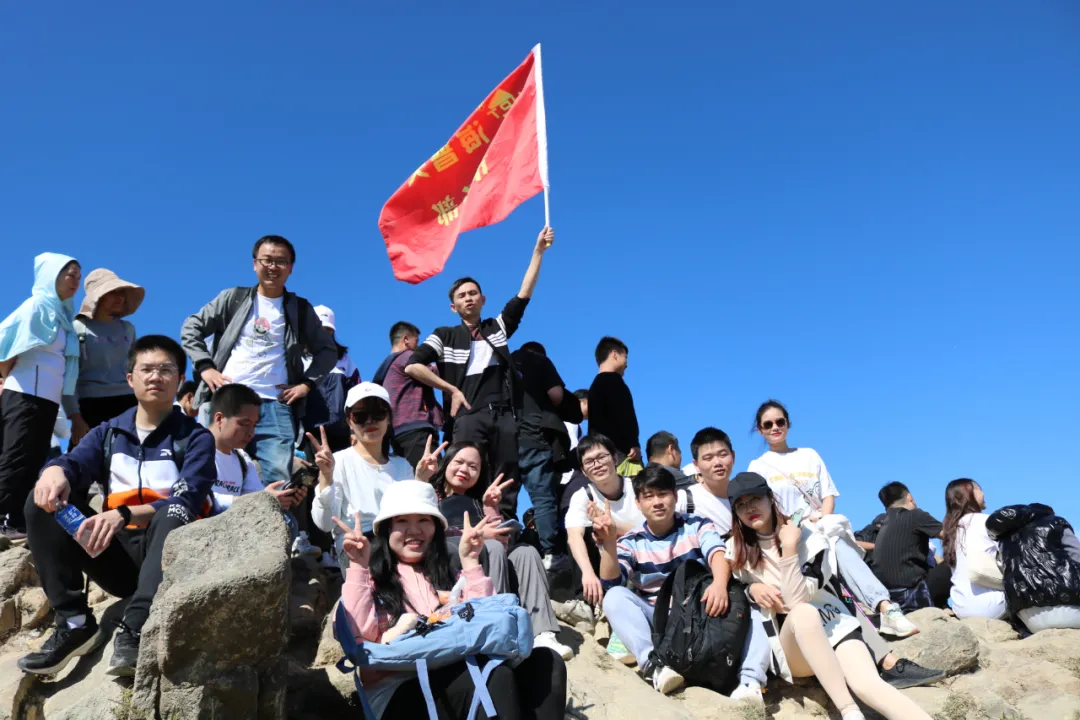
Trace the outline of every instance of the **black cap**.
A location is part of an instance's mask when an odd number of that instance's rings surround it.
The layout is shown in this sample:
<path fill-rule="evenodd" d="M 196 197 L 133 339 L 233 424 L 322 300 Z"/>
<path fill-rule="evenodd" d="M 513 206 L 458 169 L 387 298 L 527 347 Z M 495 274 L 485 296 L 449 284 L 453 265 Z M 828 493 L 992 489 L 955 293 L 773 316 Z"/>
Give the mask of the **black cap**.
<path fill-rule="evenodd" d="M 736 500 L 741 497 L 750 495 L 759 496 L 765 496 L 770 494 L 771 490 L 766 480 L 760 474 L 753 472 L 741 472 L 735 476 L 729 485 L 727 496 L 729 501 L 734 504 Z"/>

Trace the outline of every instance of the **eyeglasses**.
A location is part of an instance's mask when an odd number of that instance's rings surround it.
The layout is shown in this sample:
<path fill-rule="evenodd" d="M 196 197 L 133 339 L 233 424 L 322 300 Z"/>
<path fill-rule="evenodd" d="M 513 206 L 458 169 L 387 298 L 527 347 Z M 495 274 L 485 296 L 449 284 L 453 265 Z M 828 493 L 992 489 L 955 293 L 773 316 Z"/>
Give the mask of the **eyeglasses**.
<path fill-rule="evenodd" d="M 366 425 L 369 421 L 376 423 L 386 419 L 389 413 L 383 409 L 369 411 L 354 411 L 350 413 L 350 418 L 352 422 L 358 425 Z"/>
<path fill-rule="evenodd" d="M 582 465 L 583 469 L 586 469 L 602 465 L 612 458 L 611 454 L 606 452 L 594 456 L 591 458 L 583 460 Z"/>
<path fill-rule="evenodd" d="M 174 377 L 178 374 L 178 368 L 175 364 L 167 363 L 157 365 L 149 364 L 140 365 L 135 368 L 137 374 L 144 379 L 150 379 L 155 373 L 163 379 L 170 379 Z"/>
<path fill-rule="evenodd" d="M 787 420 L 782 417 L 775 420 L 775 426 L 778 428 L 783 428 L 787 426 Z M 772 429 L 774 425 L 774 421 L 769 420 L 765 421 L 761 424 L 762 429 L 766 431 Z"/>
<path fill-rule="evenodd" d="M 281 259 L 269 258 L 257 258 L 257 262 L 265 268 L 285 268 L 292 264 L 290 261 Z"/>

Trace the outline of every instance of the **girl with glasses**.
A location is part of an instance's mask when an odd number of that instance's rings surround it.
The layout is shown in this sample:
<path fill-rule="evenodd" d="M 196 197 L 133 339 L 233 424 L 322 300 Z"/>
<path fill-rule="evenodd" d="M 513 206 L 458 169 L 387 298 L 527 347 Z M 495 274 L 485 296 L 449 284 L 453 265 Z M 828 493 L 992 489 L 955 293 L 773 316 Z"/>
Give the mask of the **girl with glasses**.
<path fill-rule="evenodd" d="M 374 521 L 380 507 L 384 491 L 394 482 L 417 478 L 426 481 L 431 475 L 431 469 L 421 468 L 417 474 L 405 459 L 389 454 L 392 431 L 391 408 L 387 391 L 381 386 L 366 381 L 352 388 L 346 398 L 347 421 L 354 440 L 352 446 L 332 453 L 324 428 L 320 429 L 320 438 L 307 434 L 315 451 L 315 458 L 319 471 L 319 479 L 312 503 L 312 520 L 319 529 L 334 534 L 335 558 L 344 569 L 348 564 L 348 557 L 342 550 L 342 534 L 333 521 L 334 516 L 350 520 L 360 517 L 362 534 L 371 535 Z"/>

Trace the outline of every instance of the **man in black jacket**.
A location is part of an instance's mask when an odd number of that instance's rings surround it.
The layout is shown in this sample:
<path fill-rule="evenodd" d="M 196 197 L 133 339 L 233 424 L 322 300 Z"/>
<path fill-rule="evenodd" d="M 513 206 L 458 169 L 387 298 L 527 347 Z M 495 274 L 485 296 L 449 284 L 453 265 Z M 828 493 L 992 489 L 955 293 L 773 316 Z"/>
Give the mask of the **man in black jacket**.
<path fill-rule="evenodd" d="M 612 337 L 603 337 L 594 352 L 599 371 L 589 390 L 589 435 L 601 434 L 609 438 L 614 444 L 620 455 L 618 462 L 627 459 L 633 462 L 641 462 L 641 448 L 639 438 L 639 427 L 632 395 L 623 378 L 628 365 L 628 347 L 619 339 Z"/>
<path fill-rule="evenodd" d="M 467 277 L 453 282 L 449 294 L 452 309 L 462 319 L 460 325 L 437 328 L 414 352 L 405 370 L 408 376 L 430 387 L 444 391 L 443 407 L 449 410 L 449 417 L 445 419 L 444 433 L 456 442 L 473 441 L 484 450 L 491 479 L 501 472 L 508 478 L 518 478 L 517 414 L 522 408 L 523 392 L 507 346 L 508 341 L 519 325 L 536 285 L 544 254 L 554 240 L 554 231 L 548 227 L 540 232 L 518 294 L 511 299 L 496 318 L 480 319 L 486 300 L 477 281 Z M 515 517 L 518 483 L 504 490 L 500 508 L 506 518 Z M 437 366 L 438 375 L 427 368 L 432 362 Z"/>
<path fill-rule="evenodd" d="M 555 366 L 547 356 L 545 348 L 539 342 L 527 342 L 511 355 L 520 374 L 524 392 L 522 412 L 519 419 L 519 464 L 522 482 L 527 489 L 534 508 L 534 519 L 545 566 L 548 570 L 570 565 L 564 553 L 558 558 L 558 511 L 555 487 L 561 471 L 570 468 L 570 437 L 563 420 L 579 423 L 582 419 L 580 403 L 566 388 Z"/>

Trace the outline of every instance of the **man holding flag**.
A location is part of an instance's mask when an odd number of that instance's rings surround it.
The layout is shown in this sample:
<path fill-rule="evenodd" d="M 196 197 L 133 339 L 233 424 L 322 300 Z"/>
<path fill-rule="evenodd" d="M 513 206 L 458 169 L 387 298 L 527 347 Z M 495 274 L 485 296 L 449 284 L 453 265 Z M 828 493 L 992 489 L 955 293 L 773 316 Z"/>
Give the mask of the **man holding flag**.
<path fill-rule="evenodd" d="M 446 421 L 445 430 L 454 442 L 471 441 L 480 446 L 485 457 L 489 481 L 500 473 L 509 478 L 518 478 L 517 414 L 523 406 L 523 390 L 508 349 L 508 340 L 517 330 L 536 285 L 544 255 L 554 240 L 554 230 L 545 227 L 539 235 L 519 291 L 496 318 L 481 319 L 481 314 L 486 301 L 478 281 L 468 277 L 455 280 L 449 292 L 452 310 L 462 319 L 462 324 L 437 328 L 416 350 L 404 371 L 408 376 L 429 386 L 443 391 L 445 408 L 449 409 L 450 418 Z M 515 484 L 503 492 L 500 509 L 507 519 L 516 517 L 516 504 L 519 485 Z M 433 373 L 427 366 L 434 362 L 440 374 Z"/>

